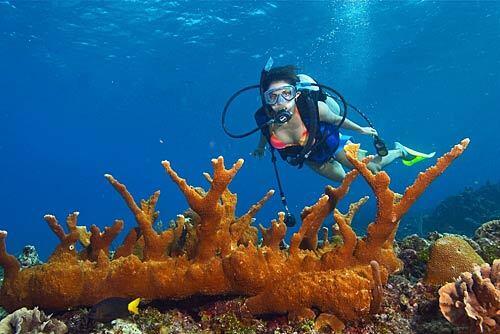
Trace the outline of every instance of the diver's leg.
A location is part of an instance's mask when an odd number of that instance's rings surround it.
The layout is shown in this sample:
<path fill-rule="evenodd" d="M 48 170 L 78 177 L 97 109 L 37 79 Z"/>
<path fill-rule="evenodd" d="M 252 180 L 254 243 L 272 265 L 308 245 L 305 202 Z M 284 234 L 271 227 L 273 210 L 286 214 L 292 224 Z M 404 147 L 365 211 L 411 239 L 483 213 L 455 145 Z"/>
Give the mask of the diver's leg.
<path fill-rule="evenodd" d="M 392 162 L 396 159 L 402 157 L 402 150 L 389 150 L 387 155 L 383 157 L 374 154 L 374 158 L 367 164 L 368 169 L 374 173 L 381 171 L 384 167 Z M 351 168 L 355 167 L 347 160 L 346 154 L 344 150 L 339 150 L 334 158 L 339 161 L 342 165 Z M 358 155 L 358 159 L 363 159 L 366 155 L 366 151 L 360 151 Z"/>
<path fill-rule="evenodd" d="M 393 149 L 395 150 L 388 150 L 388 154 L 387 155 L 382 157 L 378 155 L 375 155 L 373 159 L 368 163 L 367 167 L 374 173 L 378 172 L 384 168 L 386 166 L 394 161 L 395 159 L 402 158 L 403 154 L 402 150 L 398 149 Z"/>
<path fill-rule="evenodd" d="M 346 174 L 341 164 L 333 159 L 330 160 L 322 164 L 317 163 L 308 161 L 306 161 L 306 165 L 319 174 L 333 181 L 338 182 L 342 182 Z"/>

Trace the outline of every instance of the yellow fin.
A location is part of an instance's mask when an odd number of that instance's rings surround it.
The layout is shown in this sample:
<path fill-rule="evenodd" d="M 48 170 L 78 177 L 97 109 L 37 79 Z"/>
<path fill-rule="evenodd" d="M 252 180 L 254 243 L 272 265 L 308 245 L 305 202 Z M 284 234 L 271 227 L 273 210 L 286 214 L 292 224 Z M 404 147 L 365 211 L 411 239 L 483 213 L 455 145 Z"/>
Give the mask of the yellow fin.
<path fill-rule="evenodd" d="M 405 146 L 398 142 L 395 142 L 395 147 L 396 149 L 400 149 L 403 153 L 404 155 L 402 159 L 402 163 L 407 166 L 413 166 L 413 165 L 426 159 L 434 157 L 434 156 L 436 152 L 427 153 L 423 153 L 412 149 L 406 146 Z"/>
<path fill-rule="evenodd" d="M 407 166 L 412 166 L 417 163 L 426 159 L 427 159 L 426 157 L 418 156 L 417 156 L 410 160 L 402 160 L 402 163 Z"/>
<path fill-rule="evenodd" d="M 141 298 L 136 298 L 128 304 L 128 310 L 129 312 L 137 315 L 138 313 L 139 315 L 139 309 L 138 307 L 141 300 Z"/>
<path fill-rule="evenodd" d="M 402 145 L 406 151 L 408 153 L 412 155 L 417 157 L 430 158 L 434 157 L 434 156 L 436 152 L 432 152 L 428 154 L 427 153 L 423 153 L 412 149 L 403 145 Z"/>

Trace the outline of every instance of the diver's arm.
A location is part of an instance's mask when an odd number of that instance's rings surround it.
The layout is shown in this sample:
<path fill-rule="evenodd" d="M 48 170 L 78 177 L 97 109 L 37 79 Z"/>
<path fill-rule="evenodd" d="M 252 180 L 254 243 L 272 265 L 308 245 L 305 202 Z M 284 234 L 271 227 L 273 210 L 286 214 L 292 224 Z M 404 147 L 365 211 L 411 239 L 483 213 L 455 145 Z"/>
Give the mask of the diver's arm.
<path fill-rule="evenodd" d="M 341 116 L 330 109 L 326 103 L 320 101 L 318 102 L 319 116 L 319 120 L 325 122 L 330 123 L 336 125 L 340 123 L 343 117 Z M 346 118 L 340 127 L 342 128 L 355 131 L 361 134 L 372 135 L 377 135 L 377 131 L 370 127 L 362 127 L 356 123 Z M 337 111 L 340 113 L 340 110 Z"/>

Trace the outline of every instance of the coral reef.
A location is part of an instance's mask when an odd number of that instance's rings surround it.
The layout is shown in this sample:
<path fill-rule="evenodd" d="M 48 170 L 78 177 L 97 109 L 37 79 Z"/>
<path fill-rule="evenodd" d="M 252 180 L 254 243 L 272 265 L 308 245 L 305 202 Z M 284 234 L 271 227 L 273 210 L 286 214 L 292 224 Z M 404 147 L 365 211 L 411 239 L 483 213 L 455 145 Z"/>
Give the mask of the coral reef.
<path fill-rule="evenodd" d="M 492 184 L 489 183 L 477 189 L 468 188 L 458 195 L 448 197 L 444 200 L 428 215 L 422 216 L 422 228 L 424 233 L 436 230 L 443 232 L 462 234 L 472 236 L 475 229 L 485 222 L 496 219 L 500 219 L 500 183 Z"/>
<path fill-rule="evenodd" d="M 29 310 L 26 308 L 21 308 L 3 319 L 0 323 L 0 333 L 5 334 L 23 334 L 27 333 L 52 334 L 65 334 L 68 330 L 66 325 L 62 322 L 56 319 L 52 319 L 51 316 L 47 316 L 44 312 L 36 308 Z"/>
<path fill-rule="evenodd" d="M 396 242 L 395 249 L 398 256 L 404 263 L 404 268 L 401 274 L 414 283 L 425 277 L 426 270 L 429 260 L 430 250 L 436 241 L 444 237 L 459 238 L 468 243 L 472 248 L 485 262 L 492 263 L 494 259 L 500 258 L 500 220 L 494 220 L 485 223 L 476 230 L 474 240 L 466 236 L 446 233 L 442 234 L 435 231 L 428 234 L 427 238 L 421 237 L 415 234 L 406 236 L 401 240 Z M 472 255 L 478 262 L 483 263 L 476 255 Z M 453 271 L 457 278 L 460 269 Z M 465 246 L 471 254 L 474 254 L 469 247 Z M 469 262 L 470 269 L 473 265 Z M 464 252 L 464 250 L 459 251 Z"/>
<path fill-rule="evenodd" d="M 79 323 L 75 311 L 69 312 L 71 317 L 58 318 L 68 324 L 69 334 L 105 334 L 120 333 L 118 327 L 124 323 L 135 324 L 145 334 L 171 333 L 202 334 L 212 333 L 255 334 L 284 333 L 295 334 L 310 334 L 335 333 L 370 334 L 392 333 L 403 334 L 424 334 L 428 333 L 443 334 L 461 333 L 466 332 L 448 322 L 440 313 L 436 288 L 426 286 L 420 283 L 413 283 L 398 275 L 392 275 L 383 291 L 382 303 L 377 314 L 343 323 L 331 315 L 322 314 L 314 321 L 310 319 L 298 319 L 290 322 L 285 315 L 276 314 L 255 318 L 245 307 L 245 298 L 209 298 L 191 298 L 180 301 L 155 301 L 137 315 L 111 324 L 97 324 L 93 329 L 85 331 Z M 86 317 L 82 311 L 80 317 Z"/>
<path fill-rule="evenodd" d="M 136 323 L 120 319 L 116 319 L 116 320 L 111 323 L 113 323 L 113 327 L 114 333 L 127 334 L 143 334 L 143 330 L 142 332 Z"/>
<path fill-rule="evenodd" d="M 436 165 L 419 174 L 415 182 L 401 196 L 389 188 L 390 178 L 384 171 L 373 175 L 366 166 L 368 159 L 357 161 L 358 145 L 346 146 L 347 157 L 355 167 L 338 188 L 328 187 L 316 203 L 301 212 L 302 224 L 298 232 L 291 237 L 289 250 L 278 249 L 284 235 L 284 214 L 280 213 L 267 232 L 265 245 L 259 246 L 253 241 L 256 230 L 251 224 L 253 216 L 274 192 L 270 191 L 241 217 L 235 217 L 237 197 L 227 187 L 243 164 L 242 159 L 226 170 L 222 156 L 212 161 L 214 176 L 205 175 L 211 186 L 208 191 L 190 186 L 171 167 L 167 160 L 162 163 L 167 173 L 183 193 L 193 213 L 188 222 L 184 215 L 178 215 L 175 226 L 159 233 L 153 227 L 158 216 L 155 206 L 159 198 L 159 190 L 138 205 L 126 187 L 109 174 L 106 178 L 122 197 L 134 215 L 138 226 L 130 231 L 122 245 L 110 260 L 109 246 L 125 224 L 119 220 L 102 232 L 95 225 L 90 228 L 90 236 L 77 226 L 78 212 L 70 214 L 67 219 L 68 234 L 53 215 L 46 215 L 45 220 L 60 241 L 47 263 L 22 270 L 16 258 L 7 253 L 5 242 L 7 231 L 0 231 L 0 264 L 5 270 L 5 280 L 0 292 L 0 302 L 8 311 L 24 306 L 38 306 L 45 309 L 60 310 L 93 304 L 108 297 L 141 297 L 151 299 L 179 299 L 199 295 L 239 295 L 248 297 L 242 306 L 251 314 L 278 313 L 288 314 L 292 318 L 308 319 L 316 315 L 312 308 L 325 313 L 319 320 L 339 326 L 338 321 L 349 321 L 377 312 L 381 304 L 381 286 L 386 283 L 389 275 L 401 270 L 402 264 L 395 254 L 393 248 L 394 237 L 401 218 L 432 181 L 444 171 L 464 150 L 470 141 L 465 139 L 437 161 Z M 354 215 L 365 199 L 351 205 L 348 213 L 343 214 L 334 208 L 358 174 L 362 175 L 374 192 L 377 203 L 377 212 L 374 222 L 369 225 L 366 237 L 358 238 L 350 225 Z M 343 241 L 341 245 L 324 244 L 318 248 L 318 232 L 324 219 L 333 212 Z M 79 241 L 84 248 L 81 252 L 76 252 L 75 245 Z"/>
<path fill-rule="evenodd" d="M 21 266 L 21 268 L 26 268 L 42 264 L 42 261 L 40 261 L 37 250 L 36 249 L 33 245 L 27 245 L 23 248 L 22 252 L 17 258 Z"/>
<path fill-rule="evenodd" d="M 456 236 L 445 236 L 435 241 L 430 250 L 430 254 L 425 280 L 426 284 L 439 285 L 452 281 L 465 271 L 470 271 L 475 265 L 484 263 L 484 261 L 464 239 Z"/>
<path fill-rule="evenodd" d="M 500 220 L 493 220 L 483 224 L 475 231 L 474 238 L 475 242 L 479 245 L 480 249 L 479 253 L 483 258 L 486 262 L 491 263 L 495 259 L 500 258 Z"/>
<path fill-rule="evenodd" d="M 466 324 L 481 332 L 492 333 L 496 333 L 500 332 L 500 259 L 496 259 L 493 263 L 492 267 L 487 263 L 480 266 L 475 266 L 472 272 L 463 272 L 455 282 L 446 284 L 439 289 L 439 299 L 441 312 L 447 320 L 454 324 L 461 325 Z"/>
<path fill-rule="evenodd" d="M 424 277 L 428 260 L 429 260 L 429 250 L 431 243 L 427 240 L 415 234 L 406 237 L 398 243 L 397 241 L 398 251 L 397 249 L 398 257 L 404 262 L 404 267 L 402 274 L 408 279 L 414 282 Z"/>

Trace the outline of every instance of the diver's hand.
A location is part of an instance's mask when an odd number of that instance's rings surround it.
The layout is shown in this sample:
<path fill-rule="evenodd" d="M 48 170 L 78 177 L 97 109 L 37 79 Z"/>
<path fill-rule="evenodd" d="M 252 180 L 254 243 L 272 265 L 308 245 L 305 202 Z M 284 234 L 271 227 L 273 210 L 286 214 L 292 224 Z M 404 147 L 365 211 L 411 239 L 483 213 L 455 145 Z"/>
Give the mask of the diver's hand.
<path fill-rule="evenodd" d="M 362 127 L 359 132 L 364 135 L 367 135 L 378 136 L 378 133 L 374 128 L 370 127 Z"/>
<path fill-rule="evenodd" d="M 265 148 L 261 148 L 259 147 L 257 148 L 252 152 L 249 154 L 255 157 L 260 159 L 261 158 L 265 155 Z"/>

